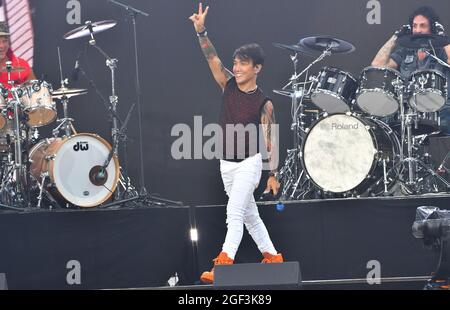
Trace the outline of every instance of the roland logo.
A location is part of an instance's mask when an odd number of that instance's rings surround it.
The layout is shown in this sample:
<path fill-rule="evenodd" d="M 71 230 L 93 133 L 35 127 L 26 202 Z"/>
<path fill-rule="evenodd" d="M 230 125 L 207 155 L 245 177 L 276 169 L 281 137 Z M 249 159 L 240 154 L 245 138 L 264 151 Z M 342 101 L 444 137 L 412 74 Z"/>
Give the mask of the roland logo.
<path fill-rule="evenodd" d="M 75 152 L 82 151 L 87 151 L 89 148 L 88 142 L 77 142 L 73 147 L 73 149 Z"/>
<path fill-rule="evenodd" d="M 332 129 L 334 130 L 351 129 L 358 129 L 358 127 L 359 123 L 352 124 L 336 123 L 332 123 Z"/>

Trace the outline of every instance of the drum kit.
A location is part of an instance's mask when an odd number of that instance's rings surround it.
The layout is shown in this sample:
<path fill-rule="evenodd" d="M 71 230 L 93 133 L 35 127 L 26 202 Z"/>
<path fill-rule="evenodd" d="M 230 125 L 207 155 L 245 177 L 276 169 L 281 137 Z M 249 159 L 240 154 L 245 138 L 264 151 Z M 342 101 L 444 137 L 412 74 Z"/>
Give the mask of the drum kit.
<path fill-rule="evenodd" d="M 445 105 L 447 98 L 447 80 L 444 74 L 435 70 L 419 70 L 406 79 L 399 71 L 386 67 L 368 67 L 363 69 L 359 78 L 338 68 L 324 67 L 314 76 L 308 75 L 312 66 L 330 55 L 351 53 L 356 49 L 350 42 L 328 36 L 302 38 L 299 43 L 292 45 L 274 43 L 275 47 L 290 51 L 294 72 L 288 83 L 281 89 L 273 92 L 291 99 L 292 129 L 294 138 L 293 149 L 287 150 L 287 157 L 278 175 L 282 186 L 281 199 L 307 199 L 361 197 L 421 194 L 450 191 L 450 184 L 447 177 L 449 172 L 432 166 L 427 149 L 428 137 L 439 134 L 439 112 Z M 450 43 L 450 38 L 436 35 L 403 35 L 398 41 L 402 46 L 418 49 L 434 50 Z M 297 73 L 298 60 L 301 55 L 316 57 L 302 72 Z M 433 53 L 426 53 L 442 63 Z"/>
<path fill-rule="evenodd" d="M 118 157 L 118 141 L 129 118 L 118 128 L 118 120 L 113 116 L 112 145 L 95 133 L 77 133 L 73 124 L 74 120 L 69 117 L 68 108 L 71 98 L 87 94 L 87 89 L 67 88 L 68 80 L 63 78 L 59 46 L 58 51 L 61 79 L 61 87 L 54 91 L 50 83 L 42 80 L 32 80 L 17 86 L 11 79 L 11 73 L 22 70 L 8 62 L 5 70 L 8 74 L 8 83 L 11 88 L 0 86 L 0 106 L 2 111 L 0 115 L 0 155 L 1 163 L 0 206 L 8 209 L 19 210 L 33 206 L 41 207 L 43 202 L 47 202 L 49 208 L 58 207 L 95 207 L 105 202 L 118 192 L 118 184 L 129 194 L 137 195 L 137 191 L 130 184 L 129 180 L 122 173 Z M 105 52 L 95 45 L 94 34 L 115 27 L 116 21 L 103 21 L 96 23 L 88 22 L 83 26 L 71 31 L 63 37 L 67 39 L 90 37 L 90 43 L 107 56 Z M 118 98 L 114 91 L 114 72 L 117 60 L 107 57 L 107 64 L 112 73 L 111 111 L 115 115 Z M 52 131 L 52 137 L 39 139 L 38 128 L 55 122 L 59 123 Z M 63 117 L 58 119 L 57 106 L 58 101 L 62 104 Z"/>

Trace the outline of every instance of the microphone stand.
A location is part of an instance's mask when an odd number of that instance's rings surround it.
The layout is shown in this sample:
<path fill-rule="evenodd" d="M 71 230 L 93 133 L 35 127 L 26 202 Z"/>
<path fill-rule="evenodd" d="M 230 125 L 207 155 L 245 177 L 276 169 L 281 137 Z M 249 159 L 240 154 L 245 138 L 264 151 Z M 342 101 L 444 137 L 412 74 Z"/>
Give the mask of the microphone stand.
<path fill-rule="evenodd" d="M 141 97 L 141 90 L 139 74 L 139 63 L 138 52 L 137 35 L 136 18 L 139 14 L 148 18 L 149 14 L 130 6 L 114 0 L 109 0 L 107 1 L 117 6 L 124 8 L 129 14 L 132 20 L 133 28 L 134 51 L 135 69 L 135 79 L 136 87 L 137 105 L 138 119 L 139 141 L 139 166 L 139 175 L 140 183 L 139 196 L 145 199 L 145 198 L 150 199 L 152 203 L 157 204 L 161 204 L 154 200 L 160 201 L 171 204 L 178 205 L 183 205 L 183 203 L 178 201 L 174 201 L 167 199 L 150 195 L 149 195 L 145 185 L 144 173 L 143 152 L 142 124 Z"/>
<path fill-rule="evenodd" d="M 138 52 L 137 35 L 136 18 L 139 14 L 148 18 L 149 14 L 128 5 L 112 0 L 107 0 L 111 3 L 122 8 L 126 9 L 130 16 L 132 20 L 133 28 L 134 50 L 135 66 L 135 78 L 136 88 L 137 104 L 138 120 L 139 142 L 139 163 L 140 167 L 139 172 L 140 185 L 139 194 L 142 196 L 146 196 L 148 193 L 145 184 L 144 174 L 143 151 L 142 126 L 142 118 L 141 95 L 141 91 L 139 71 L 139 63 Z"/>
<path fill-rule="evenodd" d="M 102 166 L 95 175 L 94 178 L 97 181 L 103 180 L 107 177 L 106 174 L 106 170 L 108 166 L 114 155 L 118 156 L 117 155 L 114 150 L 118 148 L 117 144 L 115 145 L 113 144 L 110 152 L 107 158 Z M 133 103 L 121 128 L 117 131 L 116 135 L 116 139 L 113 139 L 113 143 L 117 143 L 121 140 L 124 138 L 124 131 L 126 130 L 129 119 L 136 103 Z"/>

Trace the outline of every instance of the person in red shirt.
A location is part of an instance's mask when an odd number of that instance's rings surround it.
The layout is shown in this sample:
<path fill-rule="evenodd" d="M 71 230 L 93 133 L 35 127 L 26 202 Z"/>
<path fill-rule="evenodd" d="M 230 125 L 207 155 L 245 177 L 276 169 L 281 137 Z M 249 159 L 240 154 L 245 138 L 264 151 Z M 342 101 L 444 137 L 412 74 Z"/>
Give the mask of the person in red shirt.
<path fill-rule="evenodd" d="M 36 77 L 32 69 L 26 60 L 16 56 L 13 52 L 11 48 L 10 38 L 10 34 L 8 26 L 6 22 L 0 22 L 0 83 L 6 88 L 10 89 L 11 86 L 8 82 L 8 73 L 6 67 L 6 62 L 11 60 L 12 64 L 11 80 L 14 81 L 14 85 L 19 85 L 24 83 L 30 80 L 36 80 Z"/>

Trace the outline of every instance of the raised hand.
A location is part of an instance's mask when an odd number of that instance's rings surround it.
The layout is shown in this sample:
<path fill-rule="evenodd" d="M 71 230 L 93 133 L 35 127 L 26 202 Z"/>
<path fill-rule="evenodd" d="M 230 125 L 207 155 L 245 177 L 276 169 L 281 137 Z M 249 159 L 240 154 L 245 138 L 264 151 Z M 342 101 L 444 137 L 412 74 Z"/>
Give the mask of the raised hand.
<path fill-rule="evenodd" d="M 198 12 L 189 17 L 189 19 L 193 22 L 195 30 L 198 33 L 203 32 L 205 29 L 205 19 L 209 9 L 209 6 L 206 7 L 205 10 L 203 10 L 202 3 L 199 3 L 199 5 Z"/>
<path fill-rule="evenodd" d="M 398 37 L 406 34 L 410 34 L 412 33 L 411 28 L 412 27 L 408 24 L 409 25 L 402 25 L 397 31 L 396 30 L 394 34 Z"/>

